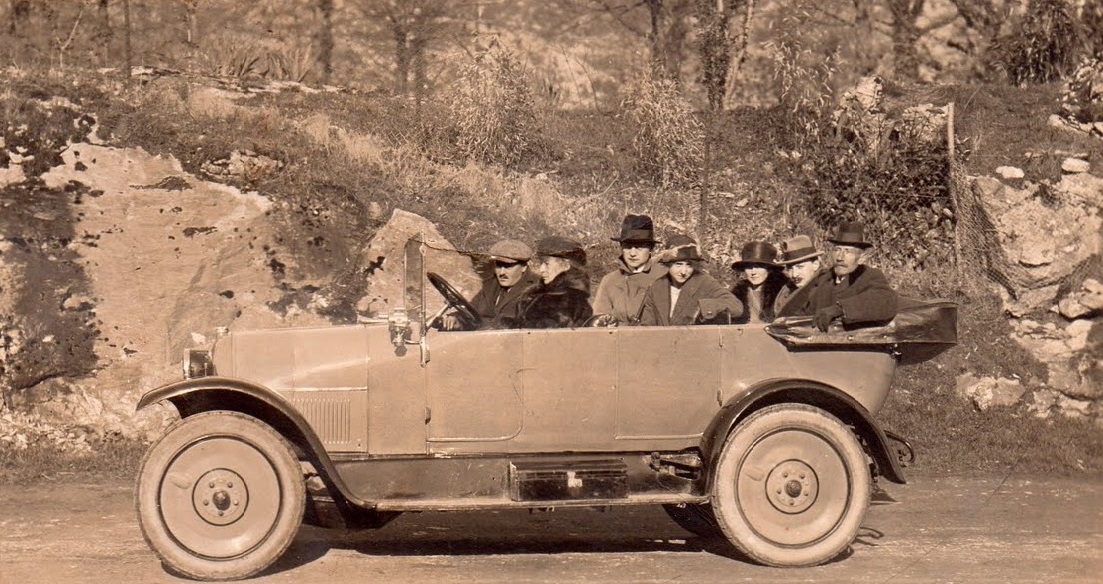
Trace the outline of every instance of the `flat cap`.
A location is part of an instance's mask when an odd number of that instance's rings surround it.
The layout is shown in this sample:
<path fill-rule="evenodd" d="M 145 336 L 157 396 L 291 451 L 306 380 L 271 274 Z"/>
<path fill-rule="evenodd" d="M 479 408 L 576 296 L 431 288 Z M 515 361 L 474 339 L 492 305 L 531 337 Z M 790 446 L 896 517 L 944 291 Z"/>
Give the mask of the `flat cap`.
<path fill-rule="evenodd" d="M 506 239 L 497 242 L 490 247 L 488 254 L 492 260 L 498 261 L 517 262 L 526 262 L 532 259 L 533 255 L 533 250 L 526 244 L 518 240 L 510 239 Z"/>

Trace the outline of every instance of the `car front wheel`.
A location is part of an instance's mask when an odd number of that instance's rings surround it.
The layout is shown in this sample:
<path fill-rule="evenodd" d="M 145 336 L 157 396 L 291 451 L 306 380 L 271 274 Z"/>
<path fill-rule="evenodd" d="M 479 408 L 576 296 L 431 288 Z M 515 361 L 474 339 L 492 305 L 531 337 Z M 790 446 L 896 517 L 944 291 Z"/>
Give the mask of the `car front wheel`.
<path fill-rule="evenodd" d="M 781 404 L 762 409 L 741 422 L 730 435 L 722 450 L 715 470 L 712 492 L 712 509 L 723 532 L 738 549 L 753 559 L 767 565 L 789 567 L 817 565 L 832 559 L 848 548 L 857 533 L 870 503 L 871 479 L 865 455 L 853 432 L 834 416 L 818 408 L 799 404 Z"/>
<path fill-rule="evenodd" d="M 273 563 L 290 545 L 302 520 L 305 502 L 305 486 L 301 467 L 290 444 L 272 428 L 253 417 L 234 412 L 217 411 L 198 414 L 177 422 L 145 454 L 138 477 L 136 504 L 139 522 L 145 539 L 164 564 L 181 575 L 204 580 L 231 580 L 253 576 Z"/>

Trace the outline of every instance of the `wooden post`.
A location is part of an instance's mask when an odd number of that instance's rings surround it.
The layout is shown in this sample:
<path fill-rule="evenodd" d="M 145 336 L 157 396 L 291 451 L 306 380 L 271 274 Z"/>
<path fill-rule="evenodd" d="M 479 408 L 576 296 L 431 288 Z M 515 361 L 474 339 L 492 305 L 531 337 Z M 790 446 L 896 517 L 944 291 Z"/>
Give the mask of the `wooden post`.
<path fill-rule="evenodd" d="M 951 101 L 946 107 L 947 111 L 947 137 L 948 169 L 948 188 L 954 215 L 953 219 L 954 223 L 953 231 L 954 253 L 955 272 L 958 278 L 959 285 L 963 282 L 962 265 L 962 246 L 961 242 L 962 230 L 962 211 L 958 196 L 956 175 L 959 171 L 956 167 L 955 131 L 954 127 L 955 107 Z"/>

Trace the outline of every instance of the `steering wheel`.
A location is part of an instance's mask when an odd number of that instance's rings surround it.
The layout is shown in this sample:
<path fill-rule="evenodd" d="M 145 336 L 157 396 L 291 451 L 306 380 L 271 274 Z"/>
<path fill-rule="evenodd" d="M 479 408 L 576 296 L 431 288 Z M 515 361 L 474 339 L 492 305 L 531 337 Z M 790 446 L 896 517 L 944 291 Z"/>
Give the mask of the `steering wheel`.
<path fill-rule="evenodd" d="M 429 281 L 446 300 L 448 307 L 456 310 L 456 318 L 465 330 L 477 330 L 482 324 L 482 318 L 471 304 L 449 283 L 441 276 L 433 271 L 426 274 Z"/>

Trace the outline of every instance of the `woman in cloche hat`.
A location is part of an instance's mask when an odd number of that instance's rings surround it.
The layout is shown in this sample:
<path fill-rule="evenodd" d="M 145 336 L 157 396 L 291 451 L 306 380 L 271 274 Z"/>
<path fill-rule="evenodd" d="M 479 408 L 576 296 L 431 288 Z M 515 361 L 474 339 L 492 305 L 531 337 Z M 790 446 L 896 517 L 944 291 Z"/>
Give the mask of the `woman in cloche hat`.
<path fill-rule="evenodd" d="M 762 241 L 752 241 L 743 246 L 739 260 L 732 264 L 732 268 L 739 275 L 739 279 L 733 287 L 732 292 L 744 307 L 743 316 L 738 322 L 745 323 L 755 323 L 768 322 L 773 319 L 775 301 L 779 291 L 786 285 L 786 279 L 776 261 L 778 251 L 772 244 Z"/>
<path fill-rule="evenodd" d="M 696 242 L 687 236 L 679 235 L 671 238 L 668 243 L 670 247 L 659 254 L 658 261 L 667 266 L 667 274 L 654 282 L 645 293 L 640 324 L 655 326 L 684 325 L 702 323 L 726 323 L 742 314 L 742 306 L 726 288 L 711 276 L 699 268 L 702 257 Z"/>

